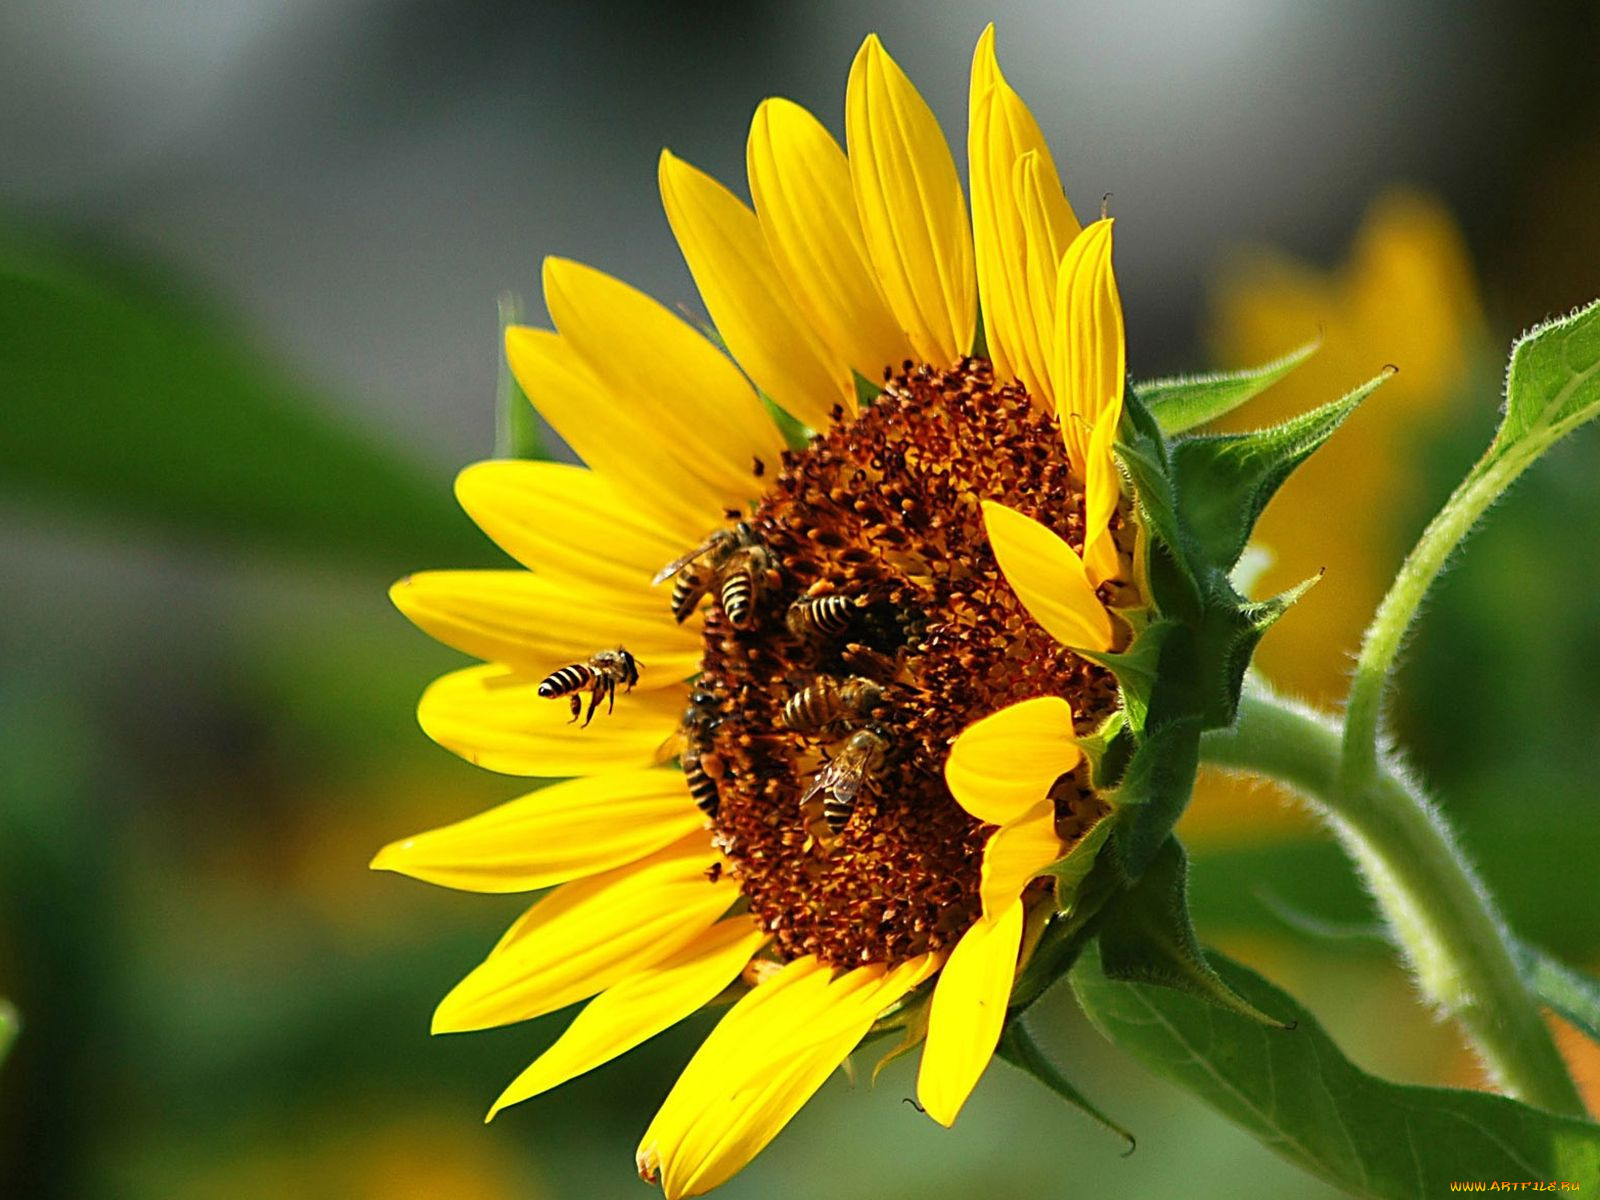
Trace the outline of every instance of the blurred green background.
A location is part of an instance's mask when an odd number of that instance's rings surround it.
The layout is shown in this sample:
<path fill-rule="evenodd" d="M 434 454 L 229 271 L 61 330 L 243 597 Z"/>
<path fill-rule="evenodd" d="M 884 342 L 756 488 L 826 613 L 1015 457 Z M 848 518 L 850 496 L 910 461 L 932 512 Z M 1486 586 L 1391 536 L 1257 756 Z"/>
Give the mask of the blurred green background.
<path fill-rule="evenodd" d="M 457 663 L 388 608 L 385 586 L 407 570 L 500 561 L 452 504 L 450 474 L 496 447 L 497 294 L 519 289 L 534 320 L 539 257 L 568 253 L 698 309 L 655 199 L 655 156 L 663 144 L 738 186 L 748 116 L 768 93 L 807 102 L 837 131 L 848 62 L 864 33 L 877 29 L 961 144 L 970 48 L 992 16 L 1005 66 L 1048 130 L 1080 212 L 1112 192 L 1135 373 L 1260 362 L 1322 330 L 1327 349 L 1255 414 L 1326 400 L 1393 361 L 1402 372 L 1341 435 L 1343 456 L 1278 506 L 1283 571 L 1330 567 L 1322 586 L 1269 639 L 1266 666 L 1299 692 L 1331 697 L 1383 578 L 1492 428 L 1506 346 L 1522 326 L 1600 294 L 1600 30 L 1593 6 L 1429 3 L 1022 4 L 942 11 L 906 4 L 585 5 L 17 0 L 0 9 L 0 991 L 22 1011 L 24 1031 L 0 1072 L 0 1192 L 21 1197 L 574 1197 L 647 1194 L 632 1178 L 633 1145 L 707 1018 L 482 1127 L 488 1103 L 566 1018 L 471 1037 L 428 1038 L 432 1004 L 493 942 L 520 902 L 447 893 L 365 869 L 378 845 L 516 795 L 516 784 L 459 763 L 416 731 L 411 706 L 427 680 Z M 1600 502 L 1592 431 L 1556 452 L 1499 509 L 1435 597 L 1402 679 L 1397 726 L 1518 930 L 1578 965 L 1600 966 L 1600 686 Z M 724 1195 L 754 1197 L 1324 1196 L 1330 1194 L 1097 1040 L 1060 995 L 1039 1007 L 1039 1035 L 1081 1086 L 1140 1136 L 1135 1156 L 999 1064 L 951 1133 L 916 1115 L 905 1062 L 870 1089 L 836 1081 Z M 1370 938 L 1313 936 L 1307 917 L 1359 934 L 1372 914 L 1336 847 L 1267 792 L 1207 784 L 1189 824 L 1200 930 L 1299 995 L 1367 1068 L 1412 1081 L 1481 1082 L 1454 1033 L 1418 1008 L 1403 977 Z M 1569 1037 L 1592 1089 L 1600 1073 Z"/>

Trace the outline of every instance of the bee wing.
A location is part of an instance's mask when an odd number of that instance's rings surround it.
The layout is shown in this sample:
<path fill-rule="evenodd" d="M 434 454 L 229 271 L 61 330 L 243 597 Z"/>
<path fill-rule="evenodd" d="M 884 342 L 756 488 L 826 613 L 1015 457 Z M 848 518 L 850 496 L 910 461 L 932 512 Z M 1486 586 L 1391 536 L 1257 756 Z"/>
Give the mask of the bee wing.
<path fill-rule="evenodd" d="M 810 784 L 801 797 L 800 802 L 801 806 L 808 805 L 814 798 L 831 790 L 834 786 L 837 771 L 835 762 L 829 762 L 813 778 Z"/>
<path fill-rule="evenodd" d="M 710 548 L 708 544 L 703 544 L 680 556 L 667 564 L 655 573 L 651 581 L 651 586 L 657 586 L 666 580 L 676 575 L 693 562 L 704 555 Z"/>
<path fill-rule="evenodd" d="M 832 792 L 839 802 L 847 806 L 853 804 L 865 778 L 865 764 L 852 761 L 844 765 L 830 764 L 829 770 L 834 772 L 835 776 L 832 785 Z"/>

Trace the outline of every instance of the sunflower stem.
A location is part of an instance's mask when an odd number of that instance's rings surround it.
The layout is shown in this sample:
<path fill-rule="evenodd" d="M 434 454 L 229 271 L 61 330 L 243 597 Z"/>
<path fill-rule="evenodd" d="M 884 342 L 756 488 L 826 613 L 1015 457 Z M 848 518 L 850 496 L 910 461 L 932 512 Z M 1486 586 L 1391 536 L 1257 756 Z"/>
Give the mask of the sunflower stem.
<path fill-rule="evenodd" d="M 1410 552 L 1364 634 L 1347 701 L 1342 748 L 1343 787 L 1351 793 L 1373 786 L 1379 771 L 1379 740 L 1383 701 L 1407 633 L 1429 589 L 1449 559 L 1494 502 L 1500 498 L 1537 455 L 1499 455 L 1494 445 L 1460 484 L 1426 529 Z"/>
<path fill-rule="evenodd" d="M 1342 740 L 1337 724 L 1319 713 L 1253 685 L 1242 699 L 1235 727 L 1205 735 L 1201 759 L 1218 767 L 1277 780 L 1306 798 L 1323 813 L 1362 873 L 1426 997 L 1459 1020 L 1508 1095 L 1553 1112 L 1584 1117 L 1584 1105 L 1542 1019 L 1539 1004 L 1519 972 L 1508 933 L 1487 892 L 1462 857 L 1440 815 L 1411 778 L 1392 760 L 1375 758 L 1372 783 L 1352 789 L 1341 784 Z"/>

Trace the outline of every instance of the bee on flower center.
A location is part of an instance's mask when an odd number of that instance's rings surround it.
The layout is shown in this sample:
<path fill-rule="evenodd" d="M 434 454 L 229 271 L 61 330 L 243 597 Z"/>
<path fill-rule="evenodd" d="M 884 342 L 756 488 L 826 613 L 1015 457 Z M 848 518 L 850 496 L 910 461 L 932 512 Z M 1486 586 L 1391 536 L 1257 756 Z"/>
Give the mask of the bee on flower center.
<path fill-rule="evenodd" d="M 639 664 L 630 652 L 620 646 L 613 650 L 601 650 L 582 663 L 570 664 L 551 673 L 538 685 L 537 694 L 544 699 L 570 698 L 571 723 L 576 722 L 582 709 L 582 697 L 586 692 L 591 698 L 582 724 L 585 729 L 592 720 L 602 698 L 606 700 L 608 714 L 614 710 L 615 696 L 618 686 L 630 693 L 639 678 Z"/>
<path fill-rule="evenodd" d="M 812 683 L 794 694 L 784 705 L 781 715 L 782 723 L 789 729 L 802 733 L 813 734 L 845 721 L 866 716 L 884 700 L 884 689 L 869 679 L 853 676 L 841 681 L 822 675 Z"/>
<path fill-rule="evenodd" d="M 773 556 L 760 540 L 749 523 L 741 521 L 731 529 L 717 529 L 700 545 L 664 566 L 652 579 L 653 586 L 675 577 L 670 604 L 675 619 L 681 624 L 694 612 L 703 596 L 715 588 L 724 613 L 736 628 L 745 629 L 751 624 L 756 604 L 772 584 L 776 571 Z"/>
<path fill-rule="evenodd" d="M 857 610 L 865 605 L 866 597 L 834 593 L 802 597 L 791 604 L 786 617 L 788 628 L 798 638 L 813 636 L 828 638 L 838 638 L 850 629 Z"/>
<path fill-rule="evenodd" d="M 876 784 L 887 761 L 890 746 L 887 731 L 880 727 L 869 726 L 853 734 L 842 749 L 818 772 L 800 800 L 801 810 L 806 811 L 820 795 L 821 799 L 821 816 L 828 833 L 836 838 L 849 822 L 863 788 Z"/>

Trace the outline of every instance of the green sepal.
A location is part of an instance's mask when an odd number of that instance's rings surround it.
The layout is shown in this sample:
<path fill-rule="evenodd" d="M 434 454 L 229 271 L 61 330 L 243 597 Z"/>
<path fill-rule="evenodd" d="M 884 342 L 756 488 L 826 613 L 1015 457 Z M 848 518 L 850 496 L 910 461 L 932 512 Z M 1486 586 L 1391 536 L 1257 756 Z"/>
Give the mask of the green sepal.
<path fill-rule="evenodd" d="M 863 409 L 870 408 L 882 393 L 883 385 L 867 378 L 859 372 L 852 371 L 853 383 L 858 405 Z"/>
<path fill-rule="evenodd" d="M 1151 867 L 1189 801 L 1198 764 L 1201 723 L 1199 716 L 1187 716 L 1148 730 L 1133 754 L 1121 783 L 1111 795 L 1112 803 L 1123 810 L 1113 847 L 1115 860 L 1122 877 L 1136 880 Z"/>
<path fill-rule="evenodd" d="M 1078 840 L 1064 857 L 1048 867 L 1042 874 L 1053 878 L 1057 911 L 1072 911 L 1083 883 L 1097 861 L 1100 849 L 1116 824 L 1115 817 L 1107 815 Z"/>
<path fill-rule="evenodd" d="M 779 406 L 765 392 L 759 392 L 760 397 L 771 418 L 777 427 L 788 449 L 797 452 L 803 451 L 809 446 L 813 431 Z M 777 464 L 764 464 L 770 469 L 776 469 Z"/>
<path fill-rule="evenodd" d="M 1151 695 L 1155 686 L 1161 649 L 1166 637 L 1179 626 L 1175 621 L 1159 619 L 1146 624 L 1125 651 L 1117 652 L 1077 649 L 1075 653 L 1109 670 L 1116 677 L 1129 723 L 1136 729 L 1142 729 L 1145 723 Z"/>
<path fill-rule="evenodd" d="M 1228 414 L 1273 385 L 1311 357 L 1322 345 L 1319 337 L 1277 359 L 1258 367 L 1236 371 L 1149 381 L 1137 385 L 1137 390 L 1163 431 L 1170 436 L 1179 434 Z"/>
<path fill-rule="evenodd" d="M 1108 715 L 1092 733 L 1076 736 L 1072 740 L 1082 752 L 1090 767 L 1090 780 L 1097 791 L 1110 788 L 1119 777 L 1126 763 L 1126 755 L 1130 750 L 1131 735 L 1128 730 L 1128 714 L 1121 709 Z"/>
<path fill-rule="evenodd" d="M 1136 1140 L 1130 1132 L 1106 1115 L 1068 1080 L 1035 1043 L 1019 1018 L 1012 1018 L 1005 1026 L 996 1050 L 999 1057 L 1026 1073 L 1103 1128 L 1123 1139 L 1127 1145 L 1124 1157 L 1133 1153 L 1136 1148 Z"/>
<path fill-rule="evenodd" d="M 1178 440 L 1170 449 L 1175 489 L 1179 504 L 1179 528 L 1188 548 L 1204 565 L 1229 572 L 1240 557 L 1251 531 L 1265 506 L 1293 470 L 1329 438 L 1368 395 L 1395 373 L 1388 369 L 1341 398 L 1273 426 L 1247 433 L 1190 437 Z"/>
<path fill-rule="evenodd" d="M 1537 947 L 1518 940 L 1514 945 L 1520 969 L 1529 988 L 1552 1009 L 1594 1041 L 1600 1044 L 1600 980 L 1571 968 Z"/>
<path fill-rule="evenodd" d="M 1138 517 L 1150 538 L 1146 574 L 1155 607 L 1170 618 L 1192 619 L 1201 609 L 1200 583 L 1189 565 L 1180 523 L 1179 502 L 1165 436 L 1131 388 L 1125 398 L 1124 411 L 1114 452 L 1132 486 Z"/>
<path fill-rule="evenodd" d="M 1178 840 L 1169 836 L 1137 882 L 1108 911 L 1097 933 L 1101 968 L 1107 979 L 1168 987 L 1204 999 L 1228 1011 L 1279 1029 L 1292 1029 L 1294 1024 L 1280 1021 L 1260 1011 L 1231 988 L 1208 963 L 1198 942 L 1187 907 L 1187 858 Z"/>

